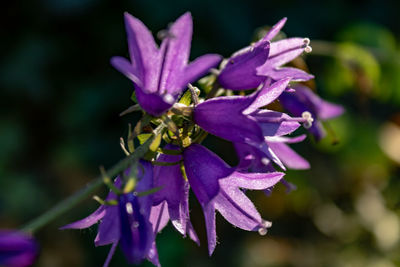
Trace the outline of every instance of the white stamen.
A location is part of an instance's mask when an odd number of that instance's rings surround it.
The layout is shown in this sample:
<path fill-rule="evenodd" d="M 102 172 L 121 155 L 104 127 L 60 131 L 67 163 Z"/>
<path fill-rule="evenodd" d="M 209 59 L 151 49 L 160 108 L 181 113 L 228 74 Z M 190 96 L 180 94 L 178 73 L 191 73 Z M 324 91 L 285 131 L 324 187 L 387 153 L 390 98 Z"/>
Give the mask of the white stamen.
<path fill-rule="evenodd" d="M 308 38 L 304 38 L 303 41 L 303 42 L 307 47 L 310 43 L 310 39 Z"/>
<path fill-rule="evenodd" d="M 306 46 L 304 49 L 305 52 L 307 53 L 311 53 L 312 51 L 312 47 L 310 46 Z"/>
<path fill-rule="evenodd" d="M 264 158 L 261 159 L 262 164 L 267 165 L 271 162 L 270 161 L 269 159 L 264 157 Z"/>
<path fill-rule="evenodd" d="M 169 104 L 173 104 L 175 100 L 173 96 L 170 94 L 165 94 L 163 98 L 163 100 Z"/>
<path fill-rule="evenodd" d="M 131 203 L 127 203 L 126 206 L 126 210 L 128 214 L 133 214 L 133 208 Z"/>
<path fill-rule="evenodd" d="M 302 113 L 302 118 L 306 120 L 307 121 L 303 123 L 303 127 L 307 129 L 309 129 L 311 127 L 314 120 L 311 113 L 307 111 L 306 111 Z"/>
<path fill-rule="evenodd" d="M 268 232 L 266 228 L 259 227 L 261 228 L 258 229 L 258 233 L 262 236 L 265 236 L 267 233 Z"/>
<path fill-rule="evenodd" d="M 262 220 L 261 225 L 262 226 L 258 229 L 258 233 L 262 236 L 266 235 L 268 231 L 267 229 L 271 227 L 272 226 L 272 222 L 264 220 Z"/>

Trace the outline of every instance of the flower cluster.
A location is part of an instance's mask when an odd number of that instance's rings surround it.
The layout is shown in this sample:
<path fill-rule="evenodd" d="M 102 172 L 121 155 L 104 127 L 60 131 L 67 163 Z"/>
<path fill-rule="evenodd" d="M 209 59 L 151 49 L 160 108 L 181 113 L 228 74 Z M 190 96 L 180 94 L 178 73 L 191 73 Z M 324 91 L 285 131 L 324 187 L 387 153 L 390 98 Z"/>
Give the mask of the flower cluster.
<path fill-rule="evenodd" d="M 199 239 L 190 219 L 188 198 L 191 189 L 203 209 L 207 234 L 209 255 L 213 254 L 216 244 L 216 232 L 215 217 L 217 211 L 234 226 L 249 231 L 257 231 L 264 236 L 272 223 L 263 219 L 252 202 L 246 195 L 246 190 L 263 190 L 268 193 L 278 181 L 292 188 L 292 185 L 283 179 L 285 169 L 308 169 L 310 163 L 290 148 L 289 144 L 304 141 L 306 134 L 291 136 L 302 124 L 317 139 L 324 137 L 321 121 L 340 115 L 343 111 L 342 107 L 324 101 L 308 88 L 298 83 L 313 79 L 311 75 L 302 70 L 286 65 L 304 52 L 311 52 L 309 38 L 291 38 L 273 41 L 287 20 L 283 18 L 260 40 L 240 50 L 227 59 L 215 54 L 204 55 L 189 63 L 189 55 L 192 32 L 192 19 L 190 13 L 185 13 L 160 34 L 162 41 L 159 48 L 150 32 L 141 21 L 126 13 L 125 20 L 130 60 L 115 56 L 110 63 L 133 82 L 137 104 L 132 110 L 136 110 L 140 107 L 145 115 L 128 137 L 128 150 L 124 142 L 120 143 L 128 157 L 134 152 L 134 140 L 136 136 L 141 144 L 151 141 L 150 150 L 138 161 L 133 160 L 130 166 L 112 181 L 106 179 L 111 190 L 105 200 L 100 200 L 101 206 L 86 218 L 63 227 L 67 228 L 82 229 L 99 222 L 98 231 L 95 241 L 96 246 L 112 244 L 112 248 L 105 264 L 107 266 L 118 243 L 129 263 L 139 263 L 146 258 L 156 266 L 160 266 L 156 244 L 156 236 L 170 221 L 178 232 L 199 244 Z M 230 166 L 216 154 L 200 144 L 209 133 L 232 142 L 239 159 L 239 166 Z M 268 108 L 270 103 L 278 102 L 290 114 Z M 208 74 L 200 83 L 205 93 L 190 85 Z M 162 130 L 154 136 L 154 127 Z"/>

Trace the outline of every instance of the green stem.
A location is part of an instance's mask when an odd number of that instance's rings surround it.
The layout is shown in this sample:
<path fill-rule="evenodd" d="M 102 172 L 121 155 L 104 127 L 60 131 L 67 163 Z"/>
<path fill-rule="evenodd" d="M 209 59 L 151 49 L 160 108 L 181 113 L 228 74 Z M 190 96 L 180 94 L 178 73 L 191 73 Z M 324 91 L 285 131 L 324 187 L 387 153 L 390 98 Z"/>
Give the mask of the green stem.
<path fill-rule="evenodd" d="M 38 217 L 34 219 L 25 225 L 22 229 L 22 231 L 33 233 L 54 220 L 61 215 L 65 213 L 90 196 L 103 184 L 103 175 L 100 175 L 86 186 L 86 187 L 77 192 L 73 195 L 62 201 L 52 208 Z M 165 127 L 165 125 L 161 124 L 153 131 L 153 136 L 135 150 L 135 152 L 129 156 L 119 162 L 106 172 L 107 177 L 114 177 L 129 167 L 133 162 L 138 160 L 144 156 L 148 151 L 150 146 L 154 139 L 157 135 L 161 134 Z"/>

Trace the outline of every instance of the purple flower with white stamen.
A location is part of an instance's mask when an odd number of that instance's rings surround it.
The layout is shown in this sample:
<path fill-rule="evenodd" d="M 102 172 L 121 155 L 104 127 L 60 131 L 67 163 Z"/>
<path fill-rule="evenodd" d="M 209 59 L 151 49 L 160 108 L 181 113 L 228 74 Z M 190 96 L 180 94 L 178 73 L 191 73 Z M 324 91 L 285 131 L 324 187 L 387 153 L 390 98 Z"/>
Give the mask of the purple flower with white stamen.
<path fill-rule="evenodd" d="M 24 267 L 31 266 L 34 262 L 36 258 L 39 251 L 38 245 L 32 237 L 25 233 L 17 231 L 5 230 L 0 230 L 0 266 L 15 267 Z"/>
<path fill-rule="evenodd" d="M 306 52 L 311 52 L 310 41 L 308 38 L 289 38 L 270 43 L 271 41 L 279 32 L 286 22 L 286 17 L 275 25 L 262 39 L 248 47 L 242 49 L 235 53 L 227 60 L 218 76 L 218 81 L 222 87 L 233 90 L 244 90 L 256 88 L 268 78 L 275 81 L 290 77 L 295 81 L 305 81 L 313 78 L 313 76 L 299 69 L 290 67 L 281 67 L 291 61 L 305 51 Z"/>
<path fill-rule="evenodd" d="M 294 92 L 283 92 L 279 99 L 284 108 L 290 112 L 293 116 L 299 116 L 306 111 L 310 112 L 311 116 L 316 119 L 315 120 L 309 129 L 310 133 L 315 137 L 317 141 L 321 139 L 325 136 L 325 131 L 322 125 L 321 121 L 327 120 L 339 116 L 344 113 L 344 108 L 342 106 L 325 101 L 315 94 L 312 90 L 305 86 L 297 84 L 298 85 L 293 86 Z"/>
<path fill-rule="evenodd" d="M 278 137 L 289 134 L 296 130 L 302 123 L 310 124 L 312 120 L 310 116 L 294 118 L 287 115 L 287 114 L 260 108 L 269 104 L 280 96 L 287 86 L 291 78 L 287 78 L 276 82 L 270 86 L 266 84 L 259 90 L 248 96 L 230 96 L 211 99 L 197 105 L 194 109 L 194 121 L 202 128 L 210 133 L 235 143 L 250 145 L 263 158 L 269 159 L 273 161 L 283 169 L 285 169 L 284 165 L 281 161 L 268 145 L 268 138 Z M 310 115 L 306 112 L 305 115 Z"/>
<path fill-rule="evenodd" d="M 189 64 L 188 64 L 192 34 L 192 20 L 191 15 L 188 11 L 169 27 L 159 48 L 155 42 L 151 33 L 141 21 L 125 12 L 125 21 L 130 57 L 130 61 L 121 57 L 112 57 L 111 64 L 133 82 L 135 87 L 136 97 L 141 107 L 151 115 L 158 116 L 162 114 L 171 107 L 188 83 L 192 82 L 204 75 L 212 68 L 218 65 L 221 60 L 221 56 L 214 54 L 205 55 L 198 58 Z"/>
<path fill-rule="evenodd" d="M 203 210 L 205 219 L 207 234 L 209 254 L 212 254 L 216 245 L 216 236 L 215 213 L 216 210 L 229 222 L 233 225 L 242 229 L 250 231 L 257 231 L 263 235 L 267 233 L 267 229 L 271 226 L 270 222 L 263 220 L 251 201 L 247 197 L 241 188 L 246 189 L 264 190 L 273 186 L 285 175 L 279 172 L 263 173 L 241 173 L 232 168 L 216 155 L 204 147 L 198 144 L 193 144 L 184 150 L 183 159 L 187 177 L 193 191 L 201 205 Z"/>
<path fill-rule="evenodd" d="M 155 222 L 151 220 L 152 195 L 137 197 L 133 192 L 123 194 L 119 196 L 112 192 L 107 195 L 106 201 L 118 200 L 118 205 L 101 205 L 97 210 L 87 217 L 83 219 L 62 227 L 61 229 L 82 229 L 87 228 L 100 221 L 98 229 L 98 233 L 95 239 L 95 245 L 100 246 L 113 244 L 104 266 L 108 266 L 116 247 L 119 243 L 123 252 L 130 263 L 139 263 L 146 257 L 154 264 L 159 266 L 158 256 L 155 245 L 155 233 L 153 231 L 153 225 Z M 135 188 L 136 192 L 144 192 L 153 188 L 153 167 L 151 163 L 140 159 L 137 169 L 138 182 Z M 120 188 L 122 183 L 120 175 L 115 179 L 115 187 Z M 125 171 L 125 175 L 129 175 L 130 171 L 129 169 Z"/>

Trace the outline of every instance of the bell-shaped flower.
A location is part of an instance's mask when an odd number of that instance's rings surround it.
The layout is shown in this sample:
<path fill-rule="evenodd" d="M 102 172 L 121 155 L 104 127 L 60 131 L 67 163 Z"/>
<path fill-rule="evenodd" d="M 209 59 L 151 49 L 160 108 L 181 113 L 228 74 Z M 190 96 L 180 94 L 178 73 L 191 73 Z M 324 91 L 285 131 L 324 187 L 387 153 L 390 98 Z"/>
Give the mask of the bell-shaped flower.
<path fill-rule="evenodd" d="M 290 112 L 293 116 L 299 116 L 306 111 L 310 112 L 314 119 L 313 123 L 309 129 L 310 133 L 314 136 L 317 141 L 323 138 L 326 134 L 321 122 L 339 116 L 344 113 L 344 108 L 342 106 L 328 102 L 322 99 L 312 91 L 312 90 L 305 86 L 297 84 L 298 85 L 293 86 L 294 92 L 283 92 L 279 99 L 284 108 Z"/>
<path fill-rule="evenodd" d="M 272 155 L 272 159 L 268 157 L 261 151 L 250 145 L 243 143 L 234 143 L 234 146 L 240 160 L 239 166 L 236 168 L 246 170 L 250 170 L 254 172 L 264 172 L 273 170 L 271 165 L 272 161 L 278 161 L 286 167 L 290 169 L 295 169 L 299 170 L 304 169 L 309 169 L 310 165 L 308 161 L 301 156 L 292 149 L 290 148 L 288 144 L 302 142 L 306 137 L 306 135 L 299 135 L 301 136 L 293 137 L 279 136 L 265 137 L 265 142 L 268 148 L 269 154 Z"/>
<path fill-rule="evenodd" d="M 157 232 L 161 231 L 170 220 L 175 228 L 185 237 L 187 233 L 192 240 L 199 244 L 199 240 L 195 231 L 194 230 L 189 217 L 189 206 L 188 199 L 190 185 L 183 177 L 180 165 L 176 164 L 177 165 L 163 166 L 154 166 L 154 186 L 161 188 L 161 189 L 153 195 L 153 207 L 151 216 L 155 218 L 151 220 L 157 221 Z M 170 163 L 182 161 L 182 155 L 173 155 L 161 154 L 157 159 L 158 162 L 166 162 Z M 169 150 L 174 150 L 179 151 L 179 147 L 169 144 L 163 148 Z"/>
<path fill-rule="evenodd" d="M 64 226 L 60 229 L 82 229 L 87 228 L 99 222 L 98 232 L 95 241 L 95 245 L 100 246 L 114 244 L 104 266 L 108 266 L 115 249 L 119 243 L 124 254 L 129 262 L 133 263 L 137 263 L 146 258 L 156 265 L 159 265 L 157 253 L 154 240 L 155 236 L 152 225 L 153 223 L 150 219 L 150 215 L 153 195 L 149 195 L 137 197 L 133 192 L 123 194 L 119 196 L 110 191 L 105 202 L 118 201 L 118 205 L 101 205 L 97 210 L 87 217 L 83 219 Z M 135 192 L 144 192 L 153 188 L 153 167 L 151 163 L 140 159 L 137 169 L 137 184 L 135 188 Z M 115 180 L 114 184 L 117 188 L 121 188 L 122 179 L 119 175 Z M 125 170 L 125 175 L 129 175 L 131 169 Z"/>
<path fill-rule="evenodd" d="M 271 41 L 279 32 L 286 22 L 286 17 L 272 27 L 272 28 L 262 39 L 255 43 L 236 52 L 227 60 L 226 60 L 218 77 L 218 81 L 223 88 L 234 90 L 244 90 L 257 88 L 261 84 L 268 78 L 274 81 L 280 80 L 289 77 L 296 81 L 305 81 L 313 78 L 313 76 L 299 69 L 290 67 L 281 67 L 291 61 L 300 55 L 305 51 L 310 53 L 311 47 L 309 45 L 310 40 L 307 38 L 290 38 L 272 42 Z"/>
<path fill-rule="evenodd" d="M 39 251 L 38 245 L 32 237 L 25 233 L 13 230 L 4 230 L 3 228 L 0 232 L 0 266 L 15 267 L 24 267 L 31 266 L 34 262 L 36 258 Z"/>
<path fill-rule="evenodd" d="M 291 133 L 299 127 L 301 122 L 309 122 L 310 118 L 302 118 L 304 117 L 293 118 L 284 113 L 269 110 L 260 108 L 269 104 L 279 97 L 288 85 L 290 77 L 276 82 L 269 86 L 266 84 L 259 90 L 248 96 L 230 96 L 211 99 L 197 105 L 194 109 L 194 121 L 202 128 L 210 133 L 235 143 L 250 145 L 261 154 L 263 158 L 271 159 L 283 169 L 285 168 L 281 161 L 273 152 L 267 142 L 269 138 L 283 136 Z"/>
<path fill-rule="evenodd" d="M 199 144 L 193 144 L 184 150 L 184 164 L 188 180 L 195 195 L 202 207 L 205 219 L 207 234 L 209 254 L 212 254 L 216 245 L 216 236 L 215 213 L 216 210 L 229 222 L 233 225 L 242 229 L 250 231 L 257 231 L 262 235 L 266 234 L 267 228 L 271 226 L 270 222 L 263 220 L 253 204 L 241 189 L 248 189 L 263 190 L 271 187 L 277 183 L 282 178 L 284 174 L 279 172 L 263 173 L 241 173 L 236 171 L 215 154 Z"/>
<path fill-rule="evenodd" d="M 115 68 L 125 75 L 134 83 L 135 89 L 136 97 L 141 107 L 150 114 L 155 116 L 159 116 L 171 107 L 188 83 L 192 82 L 204 75 L 213 67 L 217 66 L 221 60 L 221 56 L 213 54 L 204 55 L 198 58 L 189 64 L 188 62 L 189 58 L 192 34 L 192 21 L 191 14 L 187 12 L 177 19 L 164 34 L 164 38 L 159 48 L 151 33 L 141 21 L 125 12 L 125 22 L 129 48 L 130 60 L 120 57 L 113 57 L 110 62 Z"/>

